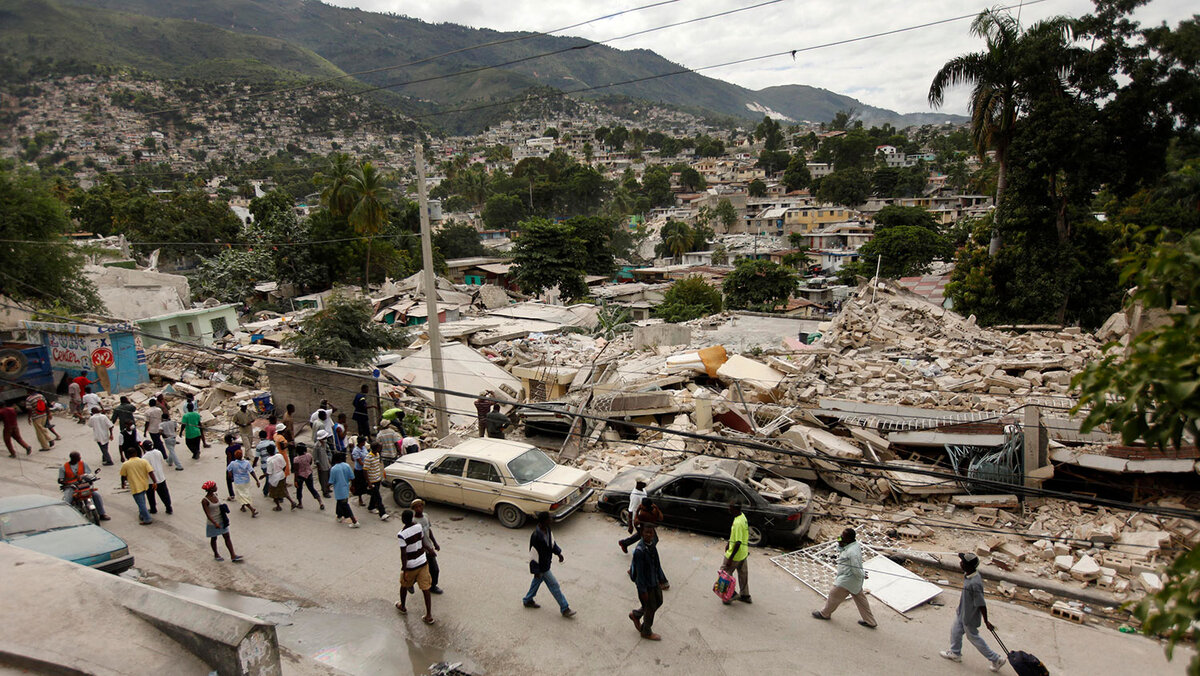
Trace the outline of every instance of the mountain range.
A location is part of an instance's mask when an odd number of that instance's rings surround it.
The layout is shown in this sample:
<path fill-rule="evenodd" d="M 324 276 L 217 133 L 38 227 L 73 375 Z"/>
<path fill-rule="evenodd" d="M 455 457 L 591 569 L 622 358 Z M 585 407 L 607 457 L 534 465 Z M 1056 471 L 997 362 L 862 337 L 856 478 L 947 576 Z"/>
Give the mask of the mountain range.
<path fill-rule="evenodd" d="M 584 96 L 620 95 L 701 113 L 756 119 L 767 113 L 793 120 L 823 121 L 853 108 L 867 125 L 888 122 L 898 126 L 966 120 L 959 116 L 930 113 L 902 114 L 873 106 L 828 90 L 800 85 L 775 86 L 755 91 L 689 71 L 655 78 L 687 69 L 645 49 L 621 50 L 577 38 L 501 32 L 446 23 L 433 24 L 407 17 L 332 6 L 313 0 L 0 0 L 0 53 L 18 61 L 60 59 L 138 69 L 157 76 L 218 79 L 339 79 L 347 88 L 381 87 L 394 94 L 386 99 L 410 111 L 478 105 L 515 98 L 532 89 L 585 90 Z M 389 67 L 427 60 L 407 67 Z M 476 50 L 467 48 L 499 42 Z"/>

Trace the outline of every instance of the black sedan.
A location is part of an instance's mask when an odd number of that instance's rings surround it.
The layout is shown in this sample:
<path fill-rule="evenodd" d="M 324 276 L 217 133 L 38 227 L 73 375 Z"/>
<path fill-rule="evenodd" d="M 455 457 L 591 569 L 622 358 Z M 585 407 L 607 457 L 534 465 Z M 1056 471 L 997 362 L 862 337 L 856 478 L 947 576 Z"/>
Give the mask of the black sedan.
<path fill-rule="evenodd" d="M 663 473 L 651 468 L 632 468 L 621 472 L 605 488 L 598 501 L 598 509 L 625 522 L 631 492 L 639 478 L 647 482 L 646 493 L 663 512 L 663 525 L 728 537 L 732 520 L 727 507 L 732 501 L 740 504 L 749 524 L 749 543 L 753 546 L 771 544 L 790 546 L 799 542 L 807 534 L 812 518 L 810 511 L 812 492 L 807 485 L 775 474 L 749 461 L 694 457 Z M 773 489 L 766 492 L 777 502 L 769 501 L 756 486 Z"/>

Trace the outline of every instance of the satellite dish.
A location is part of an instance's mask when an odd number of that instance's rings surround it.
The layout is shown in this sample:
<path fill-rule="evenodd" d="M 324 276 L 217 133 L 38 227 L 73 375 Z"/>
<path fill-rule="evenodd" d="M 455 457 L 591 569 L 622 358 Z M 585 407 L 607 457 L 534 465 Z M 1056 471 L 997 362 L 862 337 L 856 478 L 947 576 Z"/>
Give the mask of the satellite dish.
<path fill-rule="evenodd" d="M 24 374 L 28 366 L 28 361 L 26 356 L 22 352 L 12 349 L 4 349 L 0 351 L 0 375 L 9 378 L 17 378 Z"/>

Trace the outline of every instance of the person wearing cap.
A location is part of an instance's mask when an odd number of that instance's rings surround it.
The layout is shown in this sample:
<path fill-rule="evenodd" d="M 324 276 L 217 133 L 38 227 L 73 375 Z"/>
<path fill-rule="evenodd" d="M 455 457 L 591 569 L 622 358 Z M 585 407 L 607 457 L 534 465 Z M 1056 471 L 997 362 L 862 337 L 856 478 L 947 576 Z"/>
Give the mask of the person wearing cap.
<path fill-rule="evenodd" d="M 379 430 L 376 436 L 376 442 L 381 445 L 381 458 L 385 461 L 391 461 L 403 454 L 402 449 L 402 437 L 396 430 L 391 421 L 383 420 L 380 424 Z"/>
<path fill-rule="evenodd" d="M 822 610 L 811 612 L 814 619 L 829 620 L 833 612 L 848 596 L 853 598 L 861 617 L 858 624 L 874 629 L 877 625 L 863 586 L 863 582 L 866 576 L 863 568 L 861 546 L 856 539 L 856 531 L 852 528 L 845 528 L 838 541 L 839 551 L 834 585 L 828 595 L 827 602 Z"/>
<path fill-rule="evenodd" d="M 324 430 L 332 434 L 333 430 L 333 408 L 329 406 L 328 402 L 324 399 L 318 408 L 310 417 L 309 423 L 313 433 L 313 441 L 314 445 L 318 441 L 317 436 L 320 430 Z"/>
<path fill-rule="evenodd" d="M 202 487 L 206 494 L 202 499 L 202 506 L 206 519 L 206 535 L 210 540 L 210 544 L 216 561 L 224 561 L 218 550 L 217 538 L 222 536 L 233 563 L 241 563 L 244 559 L 235 553 L 229 532 L 228 508 L 221 503 L 217 495 L 218 487 L 214 481 L 205 481 Z"/>
<path fill-rule="evenodd" d="M 252 424 L 257 417 L 255 412 L 248 410 L 251 404 L 251 400 L 243 400 L 239 402 L 239 409 L 234 415 L 232 419 L 233 424 L 237 427 L 243 448 L 252 448 L 255 442 L 255 438 Z"/>
<path fill-rule="evenodd" d="M 329 489 L 330 472 L 332 465 L 333 449 L 332 451 L 331 433 L 321 428 L 317 433 L 313 451 L 314 461 L 317 468 L 317 474 L 323 497 L 328 499 L 331 495 Z"/>
<path fill-rule="evenodd" d="M 290 476 L 292 471 L 291 467 L 292 447 L 285 433 L 287 429 L 283 423 L 276 424 L 273 438 L 278 452 L 287 461 L 287 465 L 285 469 L 285 475 Z"/>
<path fill-rule="evenodd" d="M 950 648 L 939 653 L 943 658 L 956 662 L 962 662 L 962 641 L 964 636 L 990 663 L 990 671 L 997 672 L 1005 665 L 1006 659 L 993 651 L 979 634 L 979 627 L 981 622 L 990 630 L 994 630 L 994 626 L 988 619 L 982 578 L 978 571 L 979 559 L 975 553 L 959 553 L 960 566 L 965 576 L 960 599 L 951 633 L 951 643 Z"/>

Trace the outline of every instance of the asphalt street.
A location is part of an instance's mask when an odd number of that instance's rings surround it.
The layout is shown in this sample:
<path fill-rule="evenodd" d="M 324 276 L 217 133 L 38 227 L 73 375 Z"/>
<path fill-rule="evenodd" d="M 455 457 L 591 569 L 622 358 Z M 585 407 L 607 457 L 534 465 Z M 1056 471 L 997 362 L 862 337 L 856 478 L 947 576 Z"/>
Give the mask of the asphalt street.
<path fill-rule="evenodd" d="M 939 598 L 943 605 L 918 607 L 904 617 L 873 601 L 879 629 L 860 628 L 852 602 L 842 606 L 831 622 L 816 621 L 809 615 L 824 599 L 768 560 L 775 550 L 753 550 L 750 561 L 750 585 L 754 603 L 723 606 L 711 591 L 724 543 L 714 538 L 663 528 L 659 550 L 671 586 L 655 624 L 661 643 L 642 641 L 627 617 L 637 595 L 626 573 L 630 560 L 615 543 L 625 532 L 616 522 L 597 513 L 577 513 L 554 529 L 566 559 L 552 567 L 577 617 L 563 619 L 545 587 L 539 594 L 540 610 L 525 609 L 520 601 L 528 586 L 528 527 L 509 531 L 491 516 L 435 505 L 428 508 L 440 545 L 443 595 L 433 597 L 436 625 L 422 625 L 419 598 L 404 618 L 394 610 L 400 561 L 397 539 L 399 511 L 385 524 L 352 501 L 363 528 L 355 530 L 335 524 L 332 500 L 322 512 L 309 497 L 301 510 L 275 513 L 257 492 L 258 519 L 233 509 L 231 534 L 244 565 L 214 562 L 204 532 L 200 484 L 214 479 L 225 497 L 223 448 L 215 443 L 193 461 L 180 443 L 185 471 L 167 471 L 175 514 L 165 516 L 161 505 L 154 524 L 139 527 L 132 497 L 120 491 L 116 467 L 103 468 L 99 485 L 112 520 L 104 525 L 129 543 L 142 579 L 180 591 L 200 587 L 259 597 L 296 610 L 292 633 L 280 632 L 288 647 L 351 673 L 403 673 L 440 659 L 462 660 L 488 674 L 686 673 L 690 675 L 776 673 L 805 674 L 851 673 L 956 675 L 989 673 L 987 663 L 968 645 L 961 665 L 937 656 L 946 647 L 958 592 L 949 588 Z M 1024 607 L 990 599 L 989 611 L 1008 647 L 1034 653 L 1056 674 L 1182 674 L 1190 653 L 1182 651 L 1168 664 L 1160 643 L 1107 629 L 1072 624 Z M 0 496 L 56 492 L 57 469 L 69 450 L 79 450 L 94 468 L 100 457 L 87 428 L 59 418 L 57 426 L 64 439 L 51 451 L 0 459 Z M 36 439 L 27 421 L 21 419 L 23 437 Z"/>

